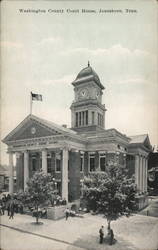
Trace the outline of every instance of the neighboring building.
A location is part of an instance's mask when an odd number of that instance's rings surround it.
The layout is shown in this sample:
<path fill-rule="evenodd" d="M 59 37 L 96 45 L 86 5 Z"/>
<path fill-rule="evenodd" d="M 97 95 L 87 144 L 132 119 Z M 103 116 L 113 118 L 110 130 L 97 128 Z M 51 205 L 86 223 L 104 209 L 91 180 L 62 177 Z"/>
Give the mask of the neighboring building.
<path fill-rule="evenodd" d="M 76 79 L 71 83 L 74 87 L 74 100 L 71 106 L 71 129 L 66 128 L 66 126 L 61 126 L 32 115 L 28 115 L 19 125 L 4 138 L 3 142 L 7 144 L 8 148 L 10 168 L 10 180 L 9 189 L 12 194 L 13 190 L 13 174 L 12 170 L 13 162 L 13 154 L 16 154 L 17 174 L 17 185 L 18 189 L 25 189 L 27 185 L 27 179 L 31 177 L 36 171 L 42 168 L 45 173 L 50 173 L 54 175 L 56 179 L 59 192 L 64 199 L 74 201 L 79 200 L 80 196 L 80 191 L 82 180 L 84 175 L 88 175 L 89 172 L 100 171 L 105 171 L 107 162 L 113 160 L 129 168 L 131 175 L 135 173 L 135 179 L 141 200 L 140 207 L 146 206 L 147 186 L 147 163 L 148 155 L 151 150 L 151 146 L 149 140 L 148 135 L 143 135 L 128 137 L 115 129 L 105 129 L 105 115 L 106 109 L 104 104 L 102 104 L 102 99 L 104 87 L 100 81 L 98 76 L 88 63 L 88 67 L 84 68 L 78 75 Z"/>
<path fill-rule="evenodd" d="M 149 154 L 148 165 L 148 181 L 149 193 L 154 195 L 158 195 L 158 152 L 152 152 Z"/>
<path fill-rule="evenodd" d="M 9 191 L 9 166 L 5 165 L 0 165 L 0 192 Z M 13 180 L 14 178 L 14 190 L 16 190 L 16 170 L 14 166 Z"/>
<path fill-rule="evenodd" d="M 7 184 L 7 180 L 9 177 L 8 172 L 6 166 L 0 165 L 0 192 L 4 191 L 7 187 L 6 188 Z"/>

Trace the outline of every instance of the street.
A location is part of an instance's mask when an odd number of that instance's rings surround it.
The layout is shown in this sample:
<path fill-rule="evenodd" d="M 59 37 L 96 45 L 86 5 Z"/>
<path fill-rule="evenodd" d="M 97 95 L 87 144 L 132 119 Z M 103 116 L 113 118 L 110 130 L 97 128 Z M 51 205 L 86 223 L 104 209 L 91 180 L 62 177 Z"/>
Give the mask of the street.
<path fill-rule="evenodd" d="M 34 249 L 43 250 L 75 250 L 84 249 L 93 250 L 97 249 L 102 250 L 106 248 L 106 250 L 112 249 L 123 250 L 139 250 L 137 249 L 146 250 L 158 250 L 158 218 L 140 215 L 135 215 L 128 218 L 124 217 L 111 223 L 115 236 L 116 242 L 113 246 L 99 244 L 99 236 L 98 231 L 101 225 L 104 225 L 106 235 L 107 230 L 107 224 L 105 218 L 99 215 L 95 216 L 90 214 L 85 214 L 83 218 L 70 218 L 67 220 L 63 219 L 56 221 L 46 219 L 40 220 L 44 223 L 40 225 L 32 224 L 36 220 L 32 216 L 16 214 L 13 220 L 9 220 L 7 215 L 1 216 L 1 250 L 30 250 Z"/>

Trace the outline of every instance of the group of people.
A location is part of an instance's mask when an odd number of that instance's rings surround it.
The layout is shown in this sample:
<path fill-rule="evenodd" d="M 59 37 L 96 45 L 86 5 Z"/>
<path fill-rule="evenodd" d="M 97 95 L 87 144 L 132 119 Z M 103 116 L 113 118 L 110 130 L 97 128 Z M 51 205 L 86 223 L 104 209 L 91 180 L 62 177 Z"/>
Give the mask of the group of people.
<path fill-rule="evenodd" d="M 67 207 L 65 211 L 65 218 L 67 221 L 70 216 L 73 217 L 78 217 L 82 218 L 83 217 L 79 212 L 78 214 L 75 210 L 71 209 L 70 209 Z"/>
<path fill-rule="evenodd" d="M 52 198 L 52 203 L 51 201 L 52 205 L 52 206 L 56 206 L 65 205 L 67 204 L 67 202 L 65 198 L 63 199 L 58 195 L 56 195 L 56 196 Z"/>
<path fill-rule="evenodd" d="M 0 200 L 0 215 L 4 215 L 5 213 L 5 209 L 7 212 L 8 217 L 9 215 L 9 219 L 14 218 L 14 213 L 21 213 L 22 215 L 23 211 L 23 206 L 15 197 L 11 197 L 9 193 L 8 195 L 3 195 L 3 196 Z"/>
<path fill-rule="evenodd" d="M 114 234 L 112 229 L 108 227 L 108 232 L 105 239 L 107 239 L 105 240 L 109 242 L 109 245 L 112 245 L 114 242 Z M 100 239 L 99 243 L 102 244 L 104 240 L 104 226 L 101 226 L 100 230 L 99 228 L 99 235 Z"/>
<path fill-rule="evenodd" d="M 66 208 L 65 213 L 65 219 L 67 220 L 69 216 L 73 216 L 71 217 L 77 216 L 77 213 L 75 211 L 68 208 Z"/>

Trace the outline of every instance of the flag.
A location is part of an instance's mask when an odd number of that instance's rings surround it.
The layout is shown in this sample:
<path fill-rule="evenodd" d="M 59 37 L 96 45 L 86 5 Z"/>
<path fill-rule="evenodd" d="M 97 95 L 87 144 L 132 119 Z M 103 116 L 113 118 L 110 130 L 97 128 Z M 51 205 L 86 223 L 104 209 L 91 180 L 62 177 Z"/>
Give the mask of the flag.
<path fill-rule="evenodd" d="M 42 95 L 33 93 L 31 91 L 32 101 L 42 101 Z"/>

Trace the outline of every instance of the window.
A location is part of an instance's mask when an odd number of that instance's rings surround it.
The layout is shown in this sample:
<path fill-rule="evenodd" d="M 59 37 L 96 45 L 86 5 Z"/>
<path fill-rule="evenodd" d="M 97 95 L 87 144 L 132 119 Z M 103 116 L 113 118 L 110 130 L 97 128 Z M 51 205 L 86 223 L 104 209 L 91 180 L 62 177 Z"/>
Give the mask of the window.
<path fill-rule="evenodd" d="M 106 169 L 106 155 L 104 154 L 100 154 L 100 169 L 101 171 L 105 171 Z"/>
<path fill-rule="evenodd" d="M 83 110 L 82 115 L 82 124 L 84 127 L 85 123 L 85 112 Z"/>
<path fill-rule="evenodd" d="M 56 172 L 60 172 L 61 170 L 61 154 L 56 154 L 56 165 L 55 163 L 56 167 Z"/>
<path fill-rule="evenodd" d="M 37 162 L 38 164 L 37 159 L 37 154 L 36 153 L 32 153 L 31 156 L 32 170 L 33 171 L 37 171 Z"/>
<path fill-rule="evenodd" d="M 81 112 L 79 112 L 79 126 L 81 126 Z"/>
<path fill-rule="evenodd" d="M 83 172 L 84 170 L 84 154 L 81 154 L 80 157 L 80 172 Z"/>
<path fill-rule="evenodd" d="M 92 125 L 94 125 L 94 114 L 95 114 L 93 110 L 92 112 Z"/>
<path fill-rule="evenodd" d="M 47 154 L 47 169 L 48 173 L 49 173 L 53 172 L 51 170 L 51 154 Z"/>
<path fill-rule="evenodd" d="M 32 158 L 32 171 L 36 171 L 36 158 Z"/>
<path fill-rule="evenodd" d="M 89 157 L 89 171 L 91 172 L 95 171 L 95 158 L 94 154 L 90 154 Z"/>
<path fill-rule="evenodd" d="M 86 125 L 88 125 L 88 109 L 86 112 Z"/>
<path fill-rule="evenodd" d="M 76 112 L 76 127 L 78 127 L 78 112 Z"/>
<path fill-rule="evenodd" d="M 101 115 L 101 126 L 103 126 L 103 115 Z"/>
<path fill-rule="evenodd" d="M 98 124 L 99 126 L 103 126 L 103 114 L 102 116 L 99 112 L 98 115 Z"/>

